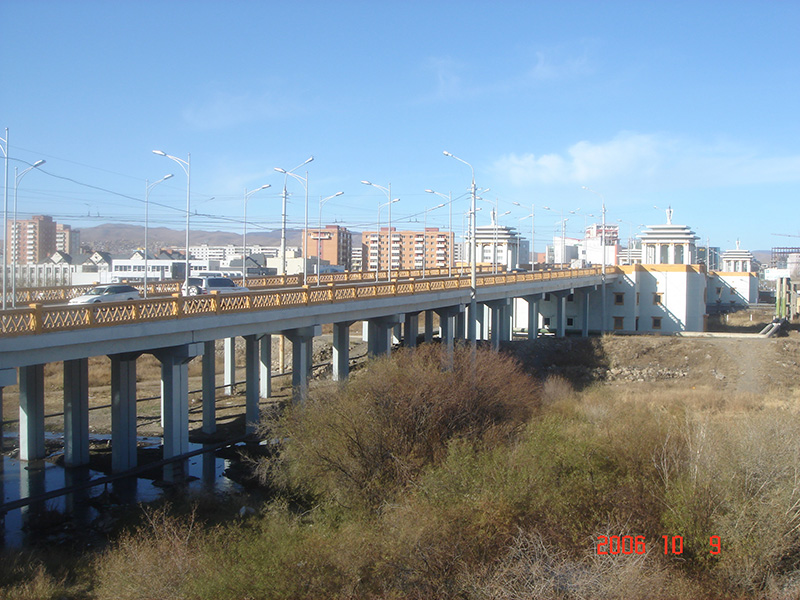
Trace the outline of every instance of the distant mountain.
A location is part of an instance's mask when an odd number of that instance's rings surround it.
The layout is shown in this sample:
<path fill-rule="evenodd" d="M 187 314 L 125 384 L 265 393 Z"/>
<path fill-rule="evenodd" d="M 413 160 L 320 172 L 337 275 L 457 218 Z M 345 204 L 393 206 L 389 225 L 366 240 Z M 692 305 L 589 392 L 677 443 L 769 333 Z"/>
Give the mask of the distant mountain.
<path fill-rule="evenodd" d="M 135 225 L 109 224 L 102 224 L 97 226 L 80 229 L 81 245 L 92 249 L 118 253 L 132 252 L 144 245 L 144 227 Z M 177 230 L 161 227 L 149 227 L 148 232 L 148 246 L 151 251 L 164 247 L 173 246 L 181 249 L 185 243 L 185 230 Z M 190 234 L 190 244 L 226 245 L 231 244 L 238 245 L 242 244 L 242 235 L 233 232 L 192 230 Z M 247 239 L 248 245 L 255 244 L 270 246 L 280 246 L 281 233 L 279 229 L 265 232 L 248 232 Z M 302 230 L 286 228 L 286 242 L 288 246 L 301 246 Z"/>

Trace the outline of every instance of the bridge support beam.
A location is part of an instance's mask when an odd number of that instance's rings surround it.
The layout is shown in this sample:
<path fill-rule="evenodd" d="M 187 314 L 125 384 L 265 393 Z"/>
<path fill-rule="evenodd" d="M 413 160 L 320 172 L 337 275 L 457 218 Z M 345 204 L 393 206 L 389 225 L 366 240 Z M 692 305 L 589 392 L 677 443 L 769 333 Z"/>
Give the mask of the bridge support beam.
<path fill-rule="evenodd" d="M 223 382 L 224 384 L 223 393 L 227 395 L 232 395 L 234 391 L 234 387 L 236 382 L 236 368 L 235 345 L 235 337 L 224 338 L 224 351 L 223 349 L 224 363 Z"/>
<path fill-rule="evenodd" d="M 5 369 L 0 369 L 0 420 L 2 420 L 1 415 L 3 414 L 2 410 L 3 406 L 3 387 L 14 385 L 17 383 L 17 371 L 13 368 L 7 368 Z M 0 433 L 0 450 L 3 450 L 4 444 L 1 432 Z"/>
<path fill-rule="evenodd" d="M 455 338 L 465 340 L 466 338 L 466 326 L 467 322 L 466 317 L 466 310 L 458 312 L 455 318 L 455 329 L 454 334 Z"/>
<path fill-rule="evenodd" d="M 217 431 L 216 422 L 216 342 L 212 340 L 204 343 L 204 347 L 202 361 L 202 432 L 208 434 L 213 434 Z"/>
<path fill-rule="evenodd" d="M 417 340 L 419 328 L 419 313 L 415 312 L 413 313 L 406 313 L 404 317 L 404 328 L 403 345 L 406 347 L 413 348 L 417 346 Z"/>
<path fill-rule="evenodd" d="M 45 458 L 44 400 L 44 364 L 19 367 L 19 383 L 20 399 L 19 428 L 20 460 L 27 461 Z"/>
<path fill-rule="evenodd" d="M 566 336 L 566 305 L 569 292 L 560 292 L 555 294 L 557 301 L 557 337 L 562 338 Z"/>
<path fill-rule="evenodd" d="M 501 341 L 508 341 L 510 338 L 510 312 L 511 300 L 507 298 L 499 300 L 492 301 L 487 304 L 491 310 L 491 348 L 494 350 L 499 350 Z"/>
<path fill-rule="evenodd" d="M 591 289 L 585 289 L 583 297 L 583 302 L 582 337 L 588 337 L 589 333 L 590 302 L 591 293 Z"/>
<path fill-rule="evenodd" d="M 394 327 L 401 319 L 401 315 L 391 315 L 368 320 L 369 337 L 368 338 L 368 354 L 372 357 L 391 354 L 391 338 Z"/>
<path fill-rule="evenodd" d="M 137 466 L 136 393 L 136 361 L 139 353 L 126 353 L 108 356 L 111 360 L 111 417 L 112 439 L 112 472 L 117 473 Z"/>
<path fill-rule="evenodd" d="M 292 371 L 293 401 L 295 404 L 304 402 L 308 394 L 309 377 L 311 372 L 312 364 L 313 339 L 317 330 L 317 326 L 311 326 L 282 332 L 292 342 Z"/>
<path fill-rule="evenodd" d="M 260 360 L 259 371 L 260 398 L 270 398 L 272 395 L 272 387 L 271 383 L 272 373 L 272 336 L 267 334 L 260 337 L 260 345 L 259 358 Z"/>
<path fill-rule="evenodd" d="M 334 381 L 345 381 L 349 376 L 349 359 L 350 327 L 353 321 L 347 322 L 333 323 L 332 369 Z"/>
<path fill-rule="evenodd" d="M 68 468 L 88 465 L 90 456 L 89 449 L 88 376 L 88 358 L 73 359 L 63 362 L 64 418 L 64 446 L 65 464 Z"/>
<path fill-rule="evenodd" d="M 539 334 L 539 303 L 542 297 L 542 294 L 534 294 L 523 297 L 527 304 L 528 314 L 527 318 L 528 324 L 528 339 L 533 340 L 537 338 Z"/>
<path fill-rule="evenodd" d="M 465 307 L 458 305 L 437 310 L 440 322 L 440 333 L 441 341 L 446 350 L 448 359 L 448 365 L 453 366 L 455 323 L 456 316 L 463 313 Z"/>
<path fill-rule="evenodd" d="M 245 345 L 245 422 L 246 434 L 254 434 L 257 430 L 260 420 L 259 400 L 260 392 L 260 357 L 258 339 L 258 335 L 244 335 Z"/>
<path fill-rule="evenodd" d="M 431 310 L 426 310 L 424 318 L 424 339 L 425 343 L 430 343 L 433 338 L 433 329 L 434 331 L 433 322 L 434 312 Z"/>
<path fill-rule="evenodd" d="M 188 452 L 189 447 L 188 404 L 188 363 L 194 358 L 202 354 L 204 348 L 202 342 L 159 349 L 152 353 L 161 363 L 161 382 L 164 430 L 163 435 L 163 455 L 165 459 L 176 457 Z M 164 467 L 164 480 L 173 481 L 181 479 L 185 473 L 183 463 L 173 463 Z"/>

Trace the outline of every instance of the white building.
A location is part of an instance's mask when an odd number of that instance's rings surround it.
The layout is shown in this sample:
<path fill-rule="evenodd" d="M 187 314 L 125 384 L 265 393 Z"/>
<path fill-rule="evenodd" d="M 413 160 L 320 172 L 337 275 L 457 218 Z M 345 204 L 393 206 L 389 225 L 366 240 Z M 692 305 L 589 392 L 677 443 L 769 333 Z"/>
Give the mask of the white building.
<path fill-rule="evenodd" d="M 527 249 L 522 243 L 521 237 L 514 227 L 501 226 L 496 223 L 496 217 L 493 210 L 492 215 L 492 224 L 488 226 L 482 226 L 476 227 L 475 237 L 476 249 L 476 262 L 486 264 L 502 266 L 507 270 L 517 267 L 520 263 L 529 261 Z M 466 245 L 470 244 L 471 240 L 467 238 Z"/>

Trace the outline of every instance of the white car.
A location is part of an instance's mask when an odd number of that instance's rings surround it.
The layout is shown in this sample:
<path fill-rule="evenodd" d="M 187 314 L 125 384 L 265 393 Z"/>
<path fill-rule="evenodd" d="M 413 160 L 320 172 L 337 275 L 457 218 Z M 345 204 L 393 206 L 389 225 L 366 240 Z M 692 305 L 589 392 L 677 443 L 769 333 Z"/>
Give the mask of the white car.
<path fill-rule="evenodd" d="M 191 296 L 208 294 L 214 291 L 221 293 L 232 293 L 245 292 L 249 291 L 247 288 L 236 285 L 231 279 L 223 277 L 190 277 L 182 286 L 182 294 Z"/>
<path fill-rule="evenodd" d="M 93 288 L 85 294 L 69 300 L 70 305 L 124 301 L 138 299 L 140 298 L 140 292 L 135 288 L 128 285 L 115 284 L 97 286 Z"/>

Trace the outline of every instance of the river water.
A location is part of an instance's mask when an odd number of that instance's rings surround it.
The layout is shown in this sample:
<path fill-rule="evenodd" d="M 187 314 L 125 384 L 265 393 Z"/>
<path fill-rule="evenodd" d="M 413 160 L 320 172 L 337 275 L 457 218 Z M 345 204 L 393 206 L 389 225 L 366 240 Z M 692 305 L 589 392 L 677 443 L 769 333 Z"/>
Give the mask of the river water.
<path fill-rule="evenodd" d="M 173 491 L 176 487 L 155 479 L 141 476 L 122 479 L 20 508 L 7 511 L 0 525 L 0 544 L 7 548 L 22 548 L 35 541 L 65 541 L 81 530 L 93 529 L 101 532 L 109 526 L 114 508 L 130 504 L 154 501 Z M 59 456 L 57 452 L 46 460 L 24 461 L 4 455 L 0 461 L 0 495 L 6 503 L 104 477 L 108 474 L 89 468 L 65 468 L 56 463 Z M 183 492 L 239 493 L 242 487 L 224 475 L 232 461 L 218 456 L 213 450 L 190 457 L 185 462 L 185 481 L 179 488 Z M 162 441 L 159 437 L 138 438 L 139 452 L 157 452 Z M 17 444 L 17 435 L 5 434 L 4 449 Z M 108 440 L 111 436 L 92 436 L 93 443 Z M 189 452 L 203 448 L 198 444 L 190 444 Z M 48 440 L 61 439 L 48 433 Z"/>

